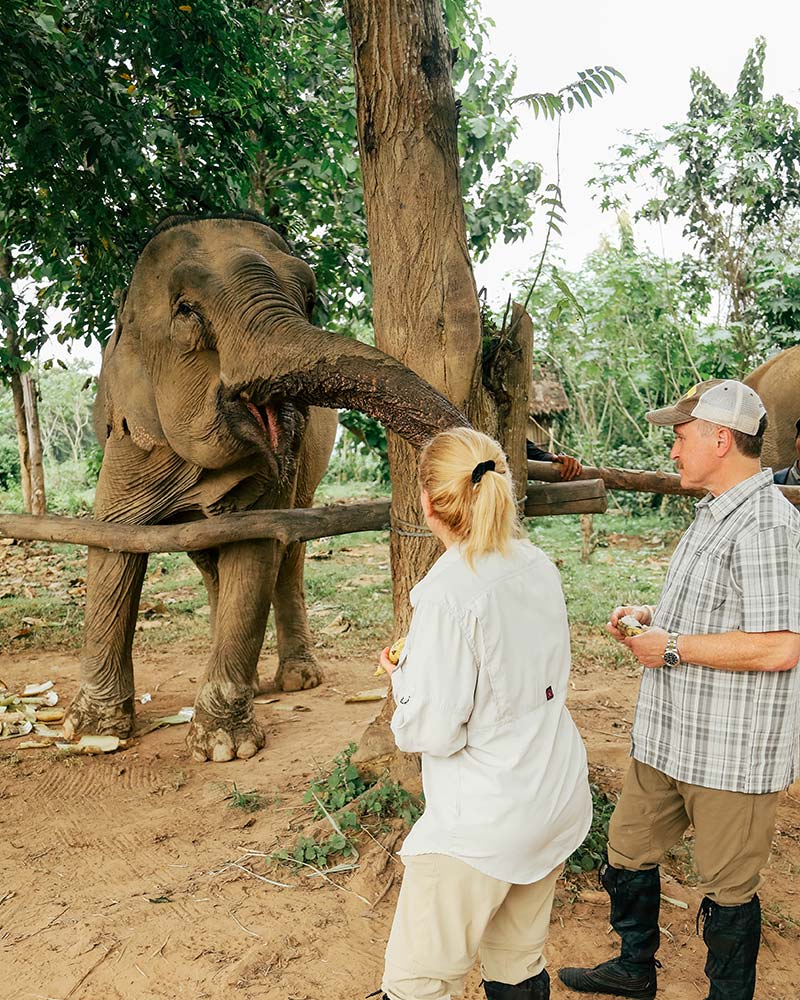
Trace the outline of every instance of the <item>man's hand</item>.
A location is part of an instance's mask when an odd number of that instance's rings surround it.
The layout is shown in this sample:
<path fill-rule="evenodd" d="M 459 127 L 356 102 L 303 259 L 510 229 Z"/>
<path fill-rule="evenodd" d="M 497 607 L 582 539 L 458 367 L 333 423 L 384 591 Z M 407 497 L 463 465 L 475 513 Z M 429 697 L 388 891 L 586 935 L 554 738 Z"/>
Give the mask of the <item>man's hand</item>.
<path fill-rule="evenodd" d="M 562 453 L 554 455 L 553 462 L 561 466 L 560 475 L 562 480 L 566 481 L 576 479 L 582 472 L 582 465 L 578 460 L 571 456 Z"/>
<path fill-rule="evenodd" d="M 669 636 L 669 632 L 657 627 L 651 627 L 643 633 L 623 639 L 624 644 L 631 650 L 638 661 L 647 668 L 659 668 L 664 666 L 664 654 Z"/>
<path fill-rule="evenodd" d="M 606 627 L 607 631 L 615 638 L 622 642 L 625 638 L 624 634 L 617 630 L 616 626 L 620 618 L 629 615 L 635 618 L 644 625 L 649 625 L 651 621 L 651 610 L 649 606 L 619 606 L 613 609 L 608 623 Z"/>

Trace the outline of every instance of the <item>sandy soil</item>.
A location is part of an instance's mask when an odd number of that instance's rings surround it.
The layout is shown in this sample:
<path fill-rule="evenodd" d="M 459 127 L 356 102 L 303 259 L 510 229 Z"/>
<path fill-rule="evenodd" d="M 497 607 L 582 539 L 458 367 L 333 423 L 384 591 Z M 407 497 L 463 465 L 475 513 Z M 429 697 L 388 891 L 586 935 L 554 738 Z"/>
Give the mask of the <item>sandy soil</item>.
<path fill-rule="evenodd" d="M 219 765 L 193 763 L 184 746 L 185 729 L 177 726 L 136 739 L 128 750 L 101 758 L 57 761 L 50 749 L 13 752 L 14 742 L 0 743 L 0 859 L 0 949 L 4 984 L 0 992 L 8 1000 L 103 1000 L 240 998 L 244 1000 L 348 1000 L 363 997 L 379 986 L 382 955 L 399 883 L 400 864 L 381 846 L 368 840 L 362 847 L 360 871 L 330 883 L 250 858 L 239 868 L 229 866 L 248 851 L 266 852 L 290 845 L 310 820 L 301 798 L 311 776 L 363 730 L 380 705 L 344 703 L 344 694 L 375 686 L 370 658 L 327 659 L 328 684 L 314 691 L 281 696 L 279 703 L 258 708 L 269 732 L 269 745 L 254 760 Z M 800 830 L 800 788 L 782 799 L 775 848 L 761 897 L 768 917 L 763 938 L 758 1000 L 798 998 Z M 599 667 L 584 643 L 573 676 L 572 708 L 588 744 L 595 779 L 606 789 L 618 790 L 626 763 L 628 733 L 636 687 L 636 673 Z M 665 869 L 664 894 L 688 904 L 688 909 L 664 902 L 661 989 L 664 1000 L 705 998 L 704 951 L 693 926 L 701 896 L 684 875 L 688 844 Z M 592 877 L 559 886 L 549 949 L 549 965 L 595 963 L 613 955 L 616 941 L 607 924 L 607 900 Z M 154 692 L 153 701 L 139 709 L 142 720 L 168 714 L 193 701 L 201 650 L 181 648 L 138 657 L 136 690 Z M 64 701 L 77 689 L 78 667 L 73 655 L 39 652 L 0 656 L 0 676 L 10 685 L 53 678 Z M 240 790 L 256 789 L 270 800 L 266 809 L 250 814 L 231 808 L 226 798 L 234 781 Z M 468 1000 L 484 996 L 474 971 L 465 994 Z M 553 978 L 553 997 L 571 995 Z M 258 875 L 291 884 L 285 889 L 262 880 Z"/>

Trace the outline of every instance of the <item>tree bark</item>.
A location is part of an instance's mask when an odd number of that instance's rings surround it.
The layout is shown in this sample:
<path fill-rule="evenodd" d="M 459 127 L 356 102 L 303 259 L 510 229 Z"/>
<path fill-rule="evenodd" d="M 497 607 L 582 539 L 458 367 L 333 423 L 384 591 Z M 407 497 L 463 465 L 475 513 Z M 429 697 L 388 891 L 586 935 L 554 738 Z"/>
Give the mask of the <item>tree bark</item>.
<path fill-rule="evenodd" d="M 17 441 L 20 460 L 20 477 L 23 500 L 23 508 L 28 514 L 32 514 L 32 500 L 30 456 L 26 415 L 21 376 L 15 373 L 11 375 L 11 385 L 14 407 Z"/>
<path fill-rule="evenodd" d="M 346 0 L 345 11 L 350 28 L 355 71 L 359 143 L 374 292 L 373 311 L 376 345 L 422 376 L 484 430 L 493 410 L 481 384 L 481 314 L 468 251 L 458 163 L 455 102 L 451 80 L 451 52 L 439 4 L 424 0 Z M 441 551 L 436 540 L 424 537 L 424 522 L 419 504 L 415 449 L 389 432 L 388 449 L 393 488 L 391 554 L 396 635 L 406 633 L 410 619 L 409 592 Z"/>
<path fill-rule="evenodd" d="M 31 375 L 25 372 L 21 377 L 30 460 L 31 514 L 40 516 L 46 514 L 46 500 L 42 445 L 39 422 L 36 385 Z"/>

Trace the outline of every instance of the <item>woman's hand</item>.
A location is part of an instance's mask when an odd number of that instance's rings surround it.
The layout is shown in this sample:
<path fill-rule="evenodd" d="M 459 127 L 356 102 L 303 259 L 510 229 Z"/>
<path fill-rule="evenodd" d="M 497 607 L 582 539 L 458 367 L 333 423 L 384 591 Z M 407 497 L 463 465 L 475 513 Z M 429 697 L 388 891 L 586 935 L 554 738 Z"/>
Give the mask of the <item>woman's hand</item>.
<path fill-rule="evenodd" d="M 390 647 L 387 646 L 381 651 L 379 659 L 379 666 L 377 673 L 382 669 L 390 676 L 397 667 L 389 658 L 389 653 Z"/>

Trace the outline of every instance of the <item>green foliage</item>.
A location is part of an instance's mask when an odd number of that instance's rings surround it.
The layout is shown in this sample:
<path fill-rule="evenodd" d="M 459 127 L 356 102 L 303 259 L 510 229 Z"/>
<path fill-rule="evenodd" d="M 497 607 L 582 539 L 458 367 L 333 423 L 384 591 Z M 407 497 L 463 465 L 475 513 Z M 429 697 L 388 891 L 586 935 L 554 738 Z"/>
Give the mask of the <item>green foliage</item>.
<path fill-rule="evenodd" d="M 488 53 L 488 28 L 492 23 L 473 0 L 456 0 L 445 4 L 455 48 L 458 55 L 453 71 L 453 84 L 460 108 L 458 124 L 458 145 L 461 164 L 461 180 L 468 234 L 473 255 L 478 261 L 486 258 L 493 243 L 500 236 L 506 243 L 522 239 L 530 230 L 536 205 L 535 194 L 541 182 L 540 164 L 506 160 L 507 153 L 520 128 L 520 122 L 513 110 L 516 68 Z"/>
<path fill-rule="evenodd" d="M 0 243 L 14 283 L 0 277 L 0 323 L 11 334 L 0 346 L 0 379 L 25 368 L 49 334 L 44 314 L 56 306 L 68 313 L 51 332 L 61 339 L 105 340 L 118 301 L 146 235 L 165 214 L 249 210 L 261 211 L 315 270 L 319 287 L 318 322 L 348 324 L 367 313 L 371 291 L 357 143 L 355 98 L 347 24 L 337 1 L 248 4 L 138 0 L 121 8 L 96 0 L 9 0 L 0 29 L 0 181 Z M 515 240 L 527 231 L 540 170 L 534 165 L 504 163 L 519 124 L 509 110 L 514 72 L 486 54 L 486 24 L 475 1 L 450 0 L 447 5 L 461 58 L 454 73 L 463 111 L 459 134 L 465 198 L 475 252 L 483 256 L 498 233 Z"/>
<path fill-rule="evenodd" d="M 355 853 L 353 845 L 344 832 L 351 831 L 356 835 L 362 827 L 362 820 L 398 817 L 410 827 L 422 813 L 422 805 L 397 783 L 387 780 L 377 781 L 373 776 L 363 776 L 350 760 L 358 746 L 352 742 L 333 760 L 330 773 L 325 777 L 314 780 L 304 795 L 304 803 L 315 802 L 314 817 L 319 818 L 333 818 L 338 828 L 322 842 L 306 836 L 300 836 L 291 849 L 277 852 L 272 856 L 285 863 L 306 863 L 325 868 L 332 857 L 342 857 Z"/>
<path fill-rule="evenodd" d="M 353 854 L 353 847 L 344 835 L 333 832 L 326 840 L 320 842 L 305 836 L 299 836 L 291 851 L 279 851 L 274 853 L 273 857 L 285 863 L 309 864 L 322 869 L 328 867 L 330 858 L 347 856 Z"/>
<path fill-rule="evenodd" d="M 653 220 L 679 219 L 701 257 L 699 284 L 711 281 L 721 300 L 726 322 L 717 330 L 716 343 L 731 357 L 736 375 L 748 371 L 774 347 L 783 345 L 787 329 L 795 330 L 799 305 L 794 282 L 783 283 L 770 269 L 786 270 L 794 264 L 791 255 L 776 260 L 776 236 L 789 227 L 797 233 L 800 208 L 800 123 L 797 109 L 780 96 L 763 96 L 765 41 L 759 37 L 747 56 L 733 95 L 725 94 L 701 69 L 692 70 L 690 82 L 692 96 L 685 120 L 667 125 L 659 136 L 632 132 L 616 151 L 617 156 L 591 183 L 597 187 L 602 207 L 618 209 L 627 198 L 621 189 L 653 192 L 637 209 L 637 216 Z"/>
<path fill-rule="evenodd" d="M 88 485 L 95 486 L 99 477 L 101 467 L 103 458 L 103 451 L 96 442 L 86 449 L 85 466 L 85 478 Z"/>
<path fill-rule="evenodd" d="M 229 807 L 238 809 L 242 811 L 250 813 L 263 809 L 266 804 L 261 794 L 254 790 L 248 792 L 240 791 L 234 782 L 230 794 L 226 797 L 229 801 Z"/>
<path fill-rule="evenodd" d="M 19 482 L 20 472 L 20 458 L 16 439 L 8 435 L 0 435 L 0 489 L 7 489 L 13 484 Z"/>
<path fill-rule="evenodd" d="M 322 806 L 329 811 L 335 811 L 341 809 L 367 789 L 371 785 L 360 773 L 357 767 L 351 763 L 351 758 L 357 748 L 357 743 L 351 742 L 341 753 L 334 758 L 330 774 L 325 778 L 313 781 L 304 795 L 303 801 L 307 803 L 314 801 L 318 803 L 315 810 L 315 816 L 322 817 L 324 813 Z"/>
<path fill-rule="evenodd" d="M 537 92 L 517 97 L 516 101 L 524 103 L 532 109 L 537 119 L 541 113 L 544 118 L 555 119 L 566 112 L 572 112 L 576 106 L 580 108 L 591 107 L 595 98 L 600 98 L 615 91 L 615 79 L 626 82 L 622 73 L 613 66 L 593 66 L 578 72 L 578 78 L 566 85 L 556 92 Z"/>
<path fill-rule="evenodd" d="M 536 362 L 562 382 L 571 406 L 561 445 L 581 456 L 587 463 L 649 469 L 670 469 L 668 436 L 645 420 L 646 411 L 664 405 L 694 382 L 721 373 L 723 359 L 715 344 L 703 343 L 699 317 L 707 307 L 707 291 L 683 280 L 685 262 L 672 263 L 635 248 L 631 229 L 623 217 L 619 246 L 606 244 L 589 256 L 580 270 L 571 274 L 553 265 L 545 281 L 530 294 L 528 308 L 537 331 Z M 520 293 L 530 286 L 531 276 L 524 276 L 519 283 Z"/>
<path fill-rule="evenodd" d="M 370 471 L 379 483 L 390 483 L 390 475 L 386 434 L 383 425 L 373 418 L 356 410 L 346 410 L 339 413 L 339 422 L 349 433 L 350 439 L 343 434 L 338 438 L 333 459 L 341 462 L 350 440 L 354 442 L 357 450 L 363 455 L 373 457 L 374 461 L 370 466 L 363 465 L 360 470 L 354 468 L 352 472 Z"/>
<path fill-rule="evenodd" d="M 590 830 L 582 844 L 567 859 L 565 869 L 568 873 L 577 874 L 598 869 L 605 859 L 607 847 L 609 822 L 617 802 L 604 792 L 593 782 L 590 786 L 593 806 L 593 816 Z"/>

